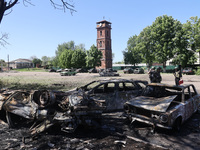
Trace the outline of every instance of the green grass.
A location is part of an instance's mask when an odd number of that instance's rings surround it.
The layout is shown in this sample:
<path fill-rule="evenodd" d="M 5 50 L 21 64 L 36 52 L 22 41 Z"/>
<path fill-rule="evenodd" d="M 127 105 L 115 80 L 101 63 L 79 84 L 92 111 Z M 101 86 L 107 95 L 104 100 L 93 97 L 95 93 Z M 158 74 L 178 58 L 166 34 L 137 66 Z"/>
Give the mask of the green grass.
<path fill-rule="evenodd" d="M 23 68 L 21 69 L 13 69 L 13 70 L 21 72 L 45 72 L 48 70 L 41 68 Z"/>
<path fill-rule="evenodd" d="M 3 72 L 0 78 L 0 89 L 3 88 L 11 89 L 16 90 L 38 90 L 42 89 L 57 90 L 65 91 L 84 85 L 94 79 L 95 79 L 95 77 L 90 79 L 84 80 L 81 78 L 77 78 L 76 80 L 74 76 L 67 76 L 61 77 L 58 72 L 58 75 L 56 76 L 51 76 L 51 73 L 46 72 L 45 75 L 37 75 L 37 73 L 33 73 L 30 75 L 21 75 L 19 70 L 19 72 L 7 74 L 4 75 Z"/>

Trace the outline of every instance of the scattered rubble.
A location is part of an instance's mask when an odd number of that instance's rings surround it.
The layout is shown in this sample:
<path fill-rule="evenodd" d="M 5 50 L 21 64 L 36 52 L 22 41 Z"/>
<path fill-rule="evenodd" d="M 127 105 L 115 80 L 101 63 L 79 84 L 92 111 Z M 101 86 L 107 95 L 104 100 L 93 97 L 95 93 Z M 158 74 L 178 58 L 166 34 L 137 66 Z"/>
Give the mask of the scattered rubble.
<path fill-rule="evenodd" d="M 97 124 L 98 120 L 101 116 L 102 113 L 105 108 L 104 101 L 96 101 L 81 91 L 74 92 L 73 94 L 57 91 L 40 90 L 34 91 L 12 91 L 2 90 L 0 97 L 0 105 L 1 115 L 5 114 L 5 117 L 10 128 L 11 127 L 16 127 L 23 122 L 23 126 L 29 126 L 31 123 L 30 129 L 28 134 L 33 135 L 40 133 L 55 125 L 59 125 L 62 131 L 69 133 L 75 131 L 77 127 L 81 124 L 86 124 L 92 126 Z"/>

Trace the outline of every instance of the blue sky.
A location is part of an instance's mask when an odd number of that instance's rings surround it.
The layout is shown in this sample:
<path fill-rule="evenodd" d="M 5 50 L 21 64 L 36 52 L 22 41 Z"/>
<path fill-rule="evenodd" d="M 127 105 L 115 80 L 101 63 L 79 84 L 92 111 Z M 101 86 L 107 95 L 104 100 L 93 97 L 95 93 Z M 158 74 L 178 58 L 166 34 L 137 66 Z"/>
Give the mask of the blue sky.
<path fill-rule="evenodd" d="M 24 6 L 22 2 L 13 7 L 12 12 L 4 17 L 1 24 L 1 33 L 8 33 L 9 37 L 7 41 L 10 44 L 5 47 L 0 47 L 0 59 L 7 61 L 7 57 L 9 54 L 9 61 L 20 58 L 24 58 L 28 59 L 32 56 L 39 58 L 43 56 L 54 57 L 58 45 L 73 40 L 76 45 L 85 44 L 86 50 L 89 50 L 92 45 L 96 43 L 97 34 L 96 27 L 96 22 L 103 20 L 111 21 L 112 25 L 111 35 L 112 41 L 112 52 L 115 54 L 113 62 L 122 61 L 123 57 L 122 51 L 126 49 L 128 39 L 134 35 L 138 35 L 146 27 L 152 24 L 157 17 L 165 15 L 171 16 L 175 19 L 184 23 L 193 16 L 200 16 L 200 0 L 125 0 L 73 0 L 73 2 L 77 11 L 71 15 L 69 11 L 64 12 L 59 10 L 55 10 L 51 5 L 50 0 L 32 0 L 32 2 L 35 6 L 28 5 L 28 7 Z"/>

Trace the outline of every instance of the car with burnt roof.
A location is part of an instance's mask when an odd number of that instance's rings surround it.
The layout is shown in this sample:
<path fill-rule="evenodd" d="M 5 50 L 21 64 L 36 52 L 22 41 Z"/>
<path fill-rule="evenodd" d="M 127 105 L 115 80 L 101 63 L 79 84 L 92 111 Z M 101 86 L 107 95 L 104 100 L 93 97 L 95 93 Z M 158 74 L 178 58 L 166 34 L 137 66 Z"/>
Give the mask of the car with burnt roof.
<path fill-rule="evenodd" d="M 140 95 L 145 87 L 148 83 L 147 81 L 139 80 L 135 80 L 129 79 L 131 80 L 125 79 L 104 79 L 100 80 L 96 80 L 89 83 L 76 89 L 77 90 L 78 90 L 82 89 L 86 94 L 90 95 L 93 99 L 100 100 L 105 100 L 106 110 L 106 111 L 119 110 L 123 110 L 123 106 L 125 102 L 135 97 Z"/>
<path fill-rule="evenodd" d="M 155 128 L 156 127 L 164 128 L 169 129 L 173 129 L 180 130 L 182 124 L 191 117 L 194 113 L 198 111 L 200 104 L 200 96 L 197 92 L 194 85 L 192 84 L 175 86 L 177 85 L 170 85 L 158 83 L 152 83 L 147 85 L 142 94 L 142 95 L 134 98 L 124 104 L 124 113 L 127 118 L 132 122 L 141 122 L 150 125 Z"/>

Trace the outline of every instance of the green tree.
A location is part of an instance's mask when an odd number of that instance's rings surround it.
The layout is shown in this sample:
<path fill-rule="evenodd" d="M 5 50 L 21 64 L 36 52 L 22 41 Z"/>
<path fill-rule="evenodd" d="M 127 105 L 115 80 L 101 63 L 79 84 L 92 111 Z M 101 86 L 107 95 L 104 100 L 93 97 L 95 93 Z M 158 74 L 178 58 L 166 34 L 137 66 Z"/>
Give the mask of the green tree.
<path fill-rule="evenodd" d="M 139 34 L 138 39 L 138 43 L 136 47 L 137 47 L 138 51 L 140 51 L 142 54 L 142 58 L 143 62 L 147 64 L 149 68 L 150 68 L 155 60 L 155 51 L 153 47 L 154 41 L 151 35 L 151 26 L 147 26 L 147 27 L 143 29 L 143 31 Z"/>
<path fill-rule="evenodd" d="M 36 58 L 35 57 L 32 61 L 34 65 L 34 67 L 38 67 L 36 66 L 41 65 L 42 61 L 40 59 Z"/>
<path fill-rule="evenodd" d="M 189 64 L 194 64 L 196 61 L 197 60 L 194 51 L 191 50 L 187 48 L 190 47 L 190 36 L 188 36 L 188 32 L 191 31 L 191 26 L 186 25 L 188 24 L 183 25 L 185 24 L 178 26 L 179 28 L 177 30 L 176 35 L 174 39 L 174 41 L 176 44 L 176 46 L 173 51 L 174 57 L 172 63 L 176 65 L 181 65 L 183 68 Z"/>
<path fill-rule="evenodd" d="M 85 45 L 83 44 L 78 44 L 80 45 L 76 45 L 75 48 L 76 50 L 79 49 L 85 52 L 86 50 L 85 49 Z"/>
<path fill-rule="evenodd" d="M 1 59 L 0 58 L 0 63 L 5 63 L 5 60 Z"/>
<path fill-rule="evenodd" d="M 96 66 L 100 66 L 101 64 L 102 52 L 99 50 L 98 49 L 94 44 L 89 48 L 91 49 L 86 52 L 87 57 L 86 55 L 86 66 L 89 67 L 95 68 Z"/>
<path fill-rule="evenodd" d="M 155 51 L 155 60 L 163 64 L 163 68 L 165 72 L 166 66 L 166 61 L 171 59 L 174 57 L 174 53 L 173 50 L 175 49 L 176 45 L 176 43 L 172 40 L 175 38 L 177 30 L 181 24 L 179 21 L 173 19 L 171 16 L 163 15 L 164 16 L 157 17 L 155 21 L 152 25 L 151 28 L 151 35 L 153 39 L 154 43 L 153 42 L 153 47 Z"/>
<path fill-rule="evenodd" d="M 53 65 L 57 67 L 61 67 L 63 65 L 61 64 L 60 63 L 60 58 L 59 58 L 64 51 L 67 50 L 75 50 L 75 42 L 74 41 L 71 41 L 67 42 L 66 44 L 66 42 L 62 44 L 59 44 L 56 51 L 55 52 L 56 55 L 53 61 Z"/>
<path fill-rule="evenodd" d="M 44 56 L 41 58 L 42 62 L 42 66 L 47 66 L 49 61 L 49 57 L 45 56 Z"/>
<path fill-rule="evenodd" d="M 187 38 L 188 36 L 188 48 L 187 46 L 188 50 L 195 52 L 194 53 L 196 52 L 200 54 L 200 21 L 200 17 L 199 19 L 196 15 L 196 17 L 191 17 L 190 20 L 189 20 L 184 24 L 183 25 L 186 32 Z M 200 56 L 199 54 L 199 59 L 200 57 Z"/>
<path fill-rule="evenodd" d="M 74 53 L 74 51 L 70 49 L 66 49 L 60 54 L 59 59 L 59 61 L 60 67 L 65 68 L 72 68 L 73 66 L 71 61 L 73 53 Z"/>
<path fill-rule="evenodd" d="M 59 44 L 55 53 L 56 53 L 56 56 L 59 56 L 63 51 L 71 49 L 69 50 L 75 50 L 75 42 L 74 41 L 70 41 L 68 42 L 66 44 L 66 42 L 62 44 Z"/>
<path fill-rule="evenodd" d="M 4 66 L 6 66 L 5 60 L 1 59 L 0 60 L 0 71 L 2 71 Z"/>
<path fill-rule="evenodd" d="M 133 35 L 135 36 L 130 37 L 127 43 L 127 47 L 125 51 L 123 51 L 124 59 L 125 64 L 133 64 L 135 67 L 135 64 L 140 63 L 142 62 L 141 53 L 137 47 L 136 48 L 137 42 L 137 35 Z"/>
<path fill-rule="evenodd" d="M 82 51 L 84 50 L 78 49 L 73 52 L 71 62 L 73 67 L 76 68 L 82 68 L 86 66 L 86 52 Z"/>
<path fill-rule="evenodd" d="M 48 57 L 48 63 L 49 67 L 53 67 L 54 65 L 54 61 L 55 57 Z"/>
<path fill-rule="evenodd" d="M 119 62 L 115 62 L 115 64 L 124 64 L 124 61 L 117 61 Z"/>

